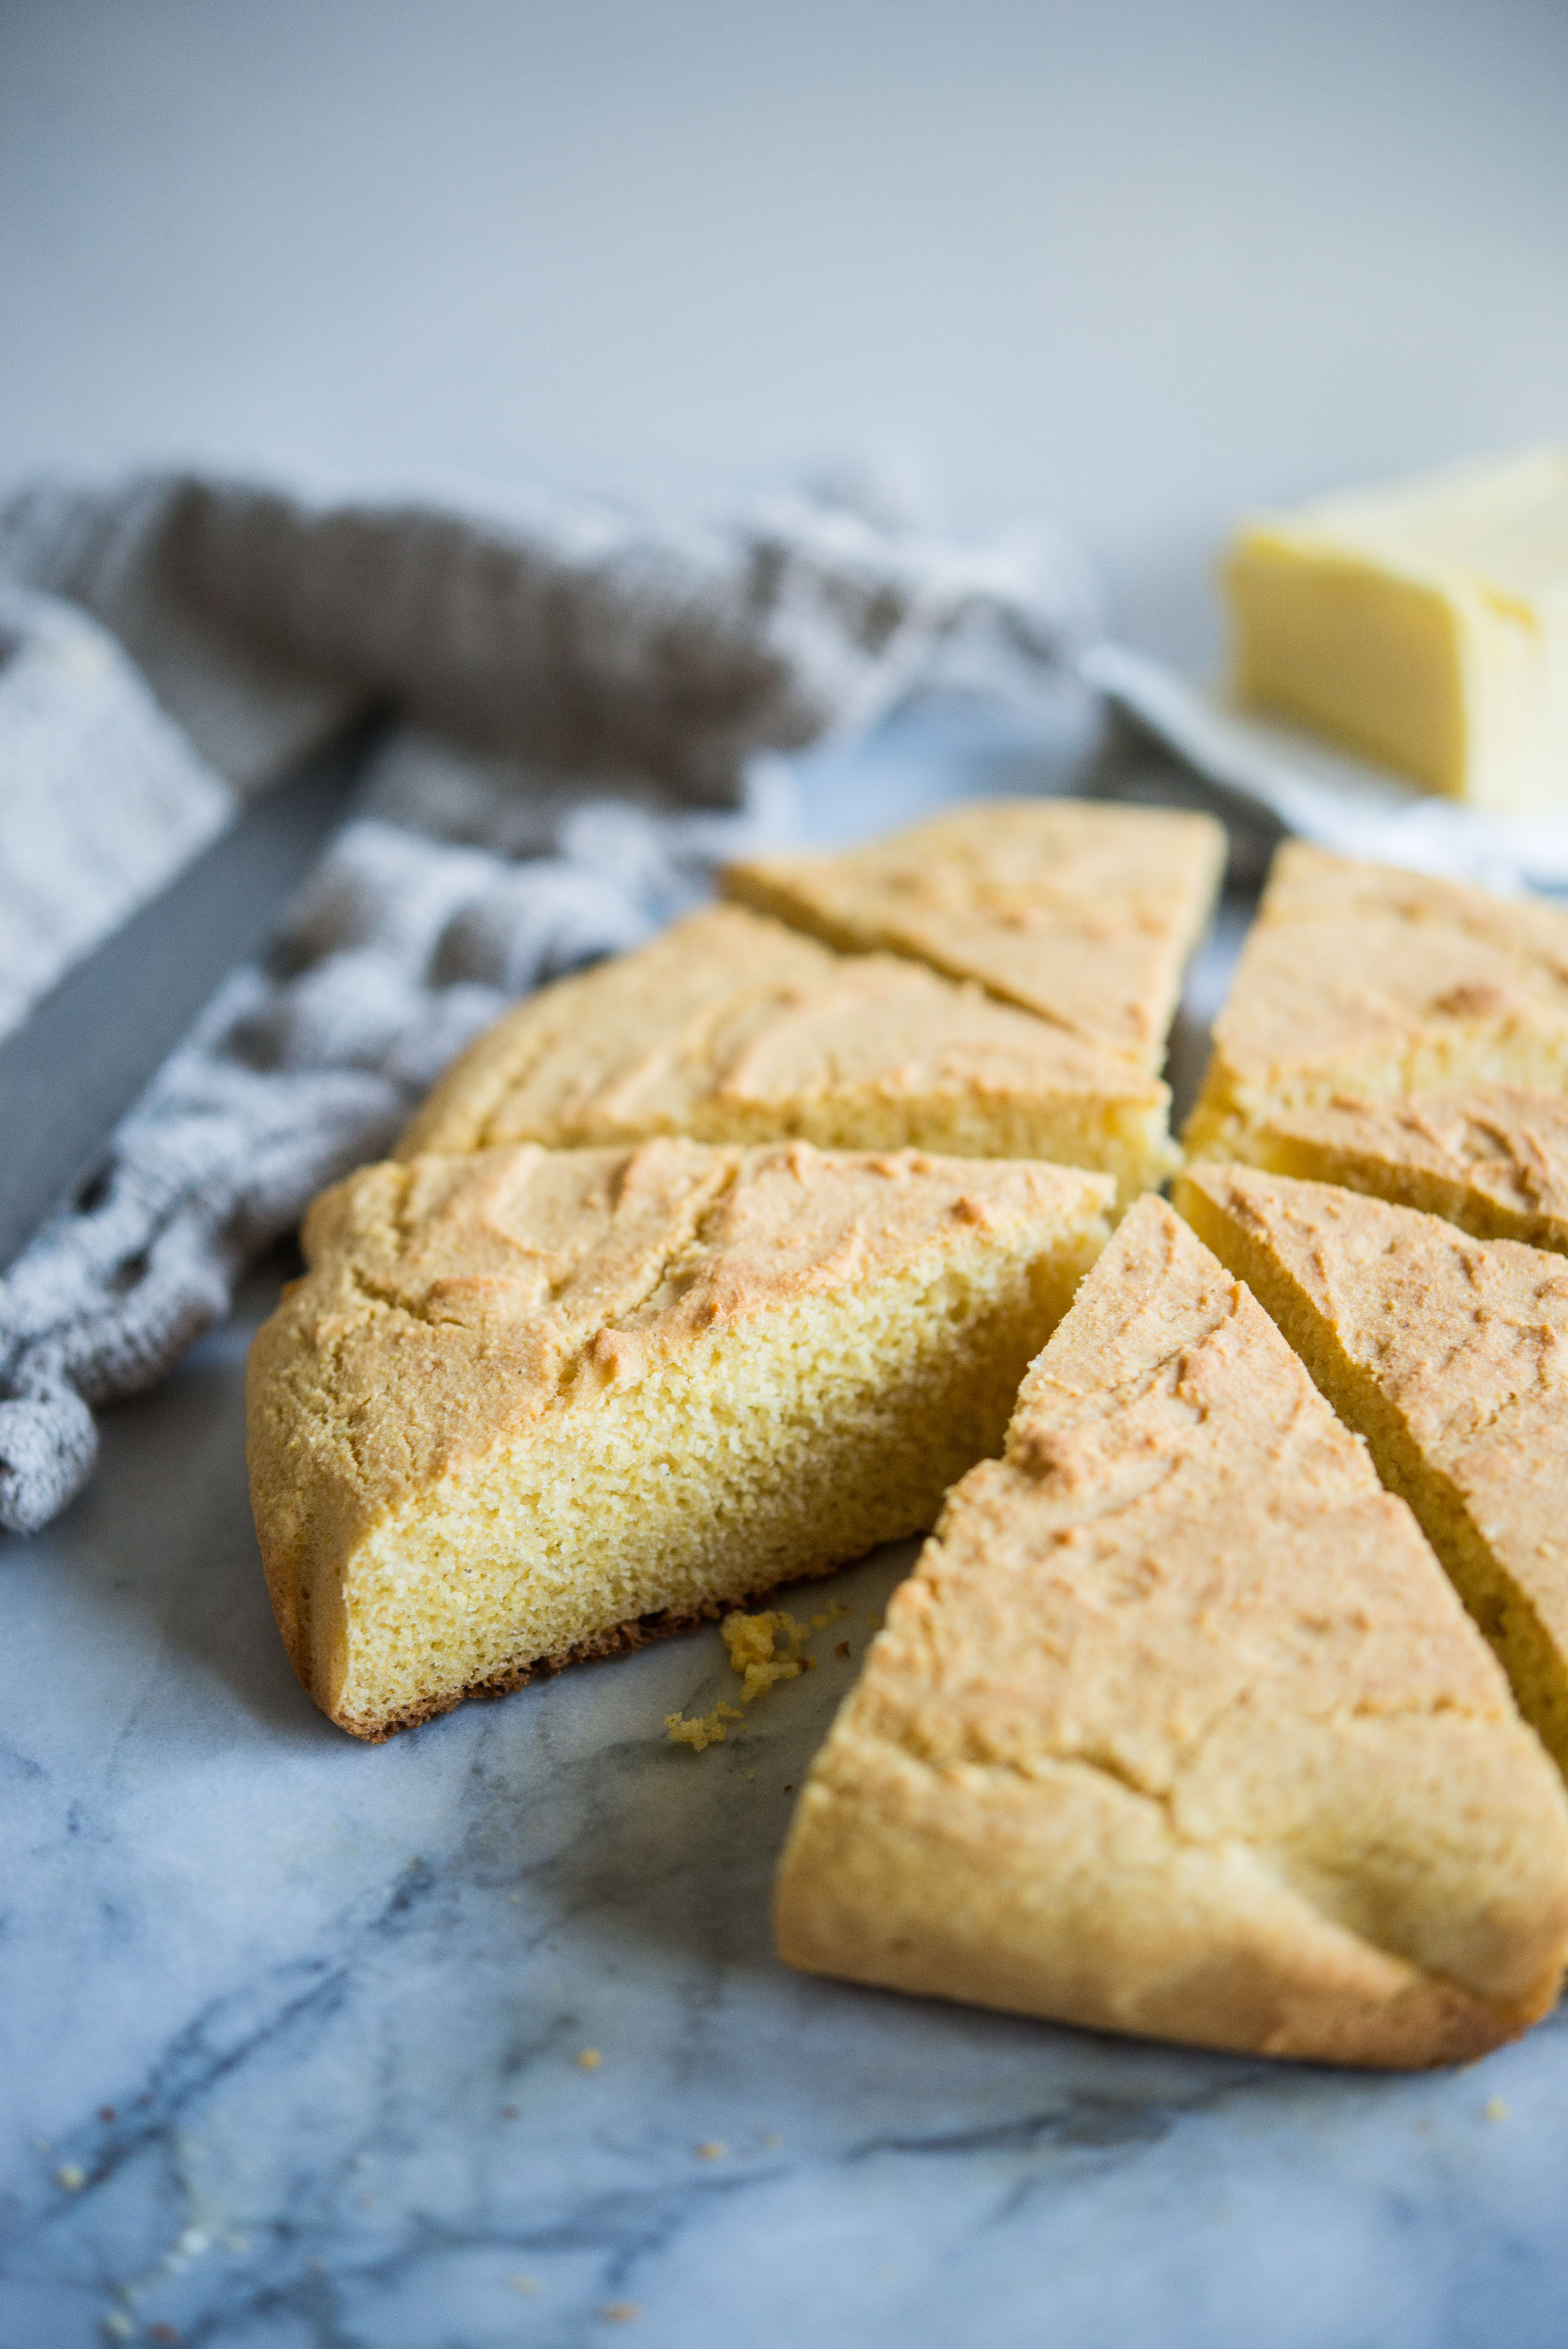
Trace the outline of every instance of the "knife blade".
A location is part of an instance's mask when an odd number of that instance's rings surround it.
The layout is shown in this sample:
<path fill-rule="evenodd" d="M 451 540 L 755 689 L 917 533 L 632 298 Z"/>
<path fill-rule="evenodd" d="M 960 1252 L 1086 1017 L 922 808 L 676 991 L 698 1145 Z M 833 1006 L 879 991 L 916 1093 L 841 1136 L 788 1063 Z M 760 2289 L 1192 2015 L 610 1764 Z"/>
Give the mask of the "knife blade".
<path fill-rule="evenodd" d="M 5 1269 L 45 1220 L 86 1182 L 101 1161 L 109 1135 L 229 971 L 256 952 L 338 821 L 382 727 L 379 719 L 360 719 L 305 760 L 291 777 L 264 793 L 169 884 L 62 979 L 0 1047 L 0 1273 Z"/>

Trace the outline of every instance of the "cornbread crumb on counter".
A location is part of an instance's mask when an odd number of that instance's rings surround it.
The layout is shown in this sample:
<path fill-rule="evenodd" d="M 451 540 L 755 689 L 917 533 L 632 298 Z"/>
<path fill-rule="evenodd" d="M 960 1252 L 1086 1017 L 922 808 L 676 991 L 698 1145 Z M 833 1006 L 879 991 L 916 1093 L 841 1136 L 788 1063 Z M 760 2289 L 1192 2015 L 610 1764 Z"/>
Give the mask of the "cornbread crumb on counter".
<path fill-rule="evenodd" d="M 665 1717 L 665 1724 L 670 1742 L 688 1745 L 696 1753 L 702 1753 L 711 1744 L 726 1742 L 725 1721 L 740 1722 L 744 1717 L 742 1711 L 721 1701 L 706 1715 L 686 1719 L 677 1712 Z"/>
<path fill-rule="evenodd" d="M 1124 1201 L 1161 1182 L 1179 1159 L 1169 1136 L 1170 1097 L 1155 1061 L 1108 1046 L 889 953 L 846 955 L 733 904 L 697 911 L 640 949 L 538 991 L 477 1040 L 437 1085 L 397 1149 L 400 1157 L 530 1141 L 557 1147 L 621 1145 L 667 1133 L 727 1145 L 800 1137 L 826 1149 L 882 1150 L 912 1146 L 962 1156 L 1026 1158 L 1102 1168 L 1116 1174 Z"/>
<path fill-rule="evenodd" d="M 1109 2029 L 1294 2057 L 1405 2068 L 1469 2058 L 1518 2033 L 1553 2002 L 1568 1946 L 1568 1797 L 1403 1501 L 1382 1490 L 1364 1446 L 1340 1424 L 1270 1319 L 1168 1206 L 1150 1198 L 1133 1207 L 1024 1383 L 1003 1459 L 982 1462 L 958 1485 L 810 1771 L 780 1865 L 776 1914 L 781 1955 L 805 1969 Z"/>
<path fill-rule="evenodd" d="M 1507 1238 L 1568 1254 L 1568 1097 L 1521 1087 L 1497 1086 L 1447 1092 L 1416 1092 L 1401 1100 L 1380 1101 L 1349 1095 L 1274 1120 L 1260 1132 L 1258 1157 L 1269 1170 L 1297 1178 L 1333 1184 L 1438 1215 L 1480 1238 Z"/>
<path fill-rule="evenodd" d="M 316 1202 L 305 1224 L 306 1278 L 292 1287 L 252 1348 L 248 1402 L 253 1501 L 273 1605 L 295 1670 L 324 1710 L 356 1734 L 377 1739 L 480 1692 L 520 1685 L 538 1666 L 637 1643 L 932 1524 L 949 1484 L 1002 1440 L 1016 1384 L 1106 1239 L 1113 1187 L 1106 1175 L 1045 1165 L 923 1156 L 828 1154 L 799 1143 L 748 1150 L 662 1139 L 634 1149 L 552 1152 L 528 1145 L 366 1167 Z"/>
<path fill-rule="evenodd" d="M 1506 899 L 1463 885 L 1337 857 L 1298 841 L 1278 850 L 1255 921 L 1243 947 L 1227 1004 L 1214 1025 L 1212 1058 L 1182 1139 L 1190 1159 L 1256 1162 L 1266 1149 L 1262 1130 L 1348 1094 L 1386 1101 L 1408 1094 L 1501 1085 L 1568 1092 L 1568 911 L 1537 898 Z"/>
<path fill-rule="evenodd" d="M 1559 1256 L 1510 1241 L 1477 1241 L 1441 1218 L 1342 1189 L 1247 1168 L 1202 1168 L 1184 1180 L 1178 1195 L 1182 1212 L 1272 1314 L 1341 1417 L 1366 1438 L 1383 1481 L 1408 1501 L 1509 1674 L 1519 1705 L 1561 1767 L 1568 1771 L 1568 1518 L 1563 1506 L 1568 1447 L 1568 1267 Z"/>
<path fill-rule="evenodd" d="M 1206 926 L 1224 870 L 1224 829 L 1209 815 L 1060 799 L 1021 799 L 971 802 L 896 834 L 845 851 L 770 854 L 734 863 L 720 878 L 724 894 L 851 952 L 885 949 L 917 958 L 1033 1012 L 1084 1043 L 1130 1059 L 1151 1077 L 1160 1073 L 1185 961 Z"/>
<path fill-rule="evenodd" d="M 786 1609 L 766 1610 L 753 1614 L 735 1611 L 723 1618 L 721 1634 L 733 1671 L 743 1676 L 742 1706 L 781 1682 L 789 1681 L 816 1667 L 818 1659 L 802 1653 L 804 1639 L 850 1610 L 836 1600 L 824 1611 L 812 1616 L 809 1626 L 799 1625 Z M 710 1714 L 686 1721 L 678 1713 L 665 1717 L 665 1726 L 672 1742 L 689 1744 L 699 1754 L 710 1744 L 725 1742 L 724 1720 L 741 1721 L 743 1712 L 721 1702 Z M 781 1638 L 786 1644 L 780 1653 L 775 1645 Z"/>

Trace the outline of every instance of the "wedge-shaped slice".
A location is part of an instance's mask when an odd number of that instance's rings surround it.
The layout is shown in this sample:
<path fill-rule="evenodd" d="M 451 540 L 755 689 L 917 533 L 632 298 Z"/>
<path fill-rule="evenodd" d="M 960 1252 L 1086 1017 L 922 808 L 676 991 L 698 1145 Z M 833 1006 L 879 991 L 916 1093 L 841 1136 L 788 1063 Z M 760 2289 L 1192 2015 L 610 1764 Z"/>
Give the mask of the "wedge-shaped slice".
<path fill-rule="evenodd" d="M 1344 1419 L 1366 1436 L 1385 1482 L 1409 1501 L 1469 1607 L 1501 1654 L 1522 1707 L 1562 1766 L 1568 1771 L 1568 1269 L 1560 1257 L 1514 1242 L 1473 1240 L 1436 1216 L 1336 1188 L 1242 1168 L 1201 1169 L 1182 1186 L 1179 1203 L 1203 1237 L 1257 1293 Z"/>
<path fill-rule="evenodd" d="M 1224 832 L 1209 816 L 1068 801 L 1018 800 L 973 803 L 903 833 L 847 852 L 770 855 L 731 864 L 721 880 L 725 893 L 847 949 L 887 948 L 915 957 L 1047 1018 L 1083 1041 L 1129 1056 L 1147 1073 L 1159 1074 L 1185 962 L 1208 921 L 1225 863 Z"/>
<path fill-rule="evenodd" d="M 1267 1317 L 1161 1201 L 1133 1208 L 1025 1382 L 1002 1461 L 980 1464 L 959 1485 L 813 1767 L 781 1862 L 777 1916 L 781 1953 L 803 1968 L 1107 2028 L 1283 2055 L 1412 2067 L 1473 2055 L 1522 2029 L 1552 2002 L 1568 1945 L 1568 1806 L 1559 1781 L 1404 1504 L 1381 1490 L 1363 1448 L 1340 1425 Z"/>
<path fill-rule="evenodd" d="M 1168 1136 L 1169 1091 L 1130 1061 L 909 960 L 887 955 L 841 956 L 779 924 L 731 905 L 693 914 L 645 948 L 544 989 L 505 1018 L 455 1064 L 418 1115 L 397 1154 L 466 1150 L 524 1139 L 569 1147 L 624 1143 L 666 1133 L 743 1144 L 797 1136 L 832 1149 L 927 1148 L 951 1154 L 1043 1159 L 1112 1171 L 1125 1200 L 1159 1185 L 1179 1160 Z"/>
<path fill-rule="evenodd" d="M 1302 843 L 1288 843 L 1279 850 L 1258 915 L 1238 963 L 1229 1001 L 1214 1028 L 1214 1048 L 1203 1088 L 1183 1137 L 1190 1156 L 1255 1160 L 1259 1126 L 1349 1092 L 1384 1099 L 1418 1092 L 1500 1083 L 1568 1092 L 1568 912 L 1536 899 L 1501 899 L 1479 889 L 1333 856 Z"/>
<path fill-rule="evenodd" d="M 799 1143 L 748 1153 L 664 1140 L 630 1151 L 549 1153 L 533 1146 L 367 1167 L 318 1200 L 305 1226 L 310 1270 L 257 1336 L 251 1361 L 249 1443 L 254 1511 L 274 1608 L 294 1667 L 322 1708 L 355 1733 L 377 1738 L 485 1690 L 519 1684 L 535 1663 L 628 1644 L 932 1523 L 947 1484 L 1002 1440 L 1017 1381 L 1105 1238 L 1106 1177 L 1014 1163 L 824 1155 Z"/>
<path fill-rule="evenodd" d="M 1440 1216 L 1480 1238 L 1505 1237 L 1568 1254 L 1568 1096 L 1501 1085 L 1451 1092 L 1422 1092 L 1392 1102 L 1351 1096 L 1278 1119 L 1262 1129 L 1259 1155 L 1271 1170 L 1306 1180 L 1335 1184 Z"/>

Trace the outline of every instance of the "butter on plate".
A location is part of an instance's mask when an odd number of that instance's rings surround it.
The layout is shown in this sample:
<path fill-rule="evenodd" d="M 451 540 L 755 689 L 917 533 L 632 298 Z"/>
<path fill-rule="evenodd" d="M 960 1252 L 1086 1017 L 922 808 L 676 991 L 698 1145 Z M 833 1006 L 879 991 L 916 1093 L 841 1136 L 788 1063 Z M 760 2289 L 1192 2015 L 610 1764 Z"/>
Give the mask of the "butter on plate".
<path fill-rule="evenodd" d="M 1440 793 L 1501 812 L 1530 813 L 1568 804 L 1568 448 L 1459 467 L 1384 487 L 1340 493 L 1243 523 L 1232 542 L 1223 572 L 1233 626 L 1233 684 L 1239 701 L 1298 720 Z"/>

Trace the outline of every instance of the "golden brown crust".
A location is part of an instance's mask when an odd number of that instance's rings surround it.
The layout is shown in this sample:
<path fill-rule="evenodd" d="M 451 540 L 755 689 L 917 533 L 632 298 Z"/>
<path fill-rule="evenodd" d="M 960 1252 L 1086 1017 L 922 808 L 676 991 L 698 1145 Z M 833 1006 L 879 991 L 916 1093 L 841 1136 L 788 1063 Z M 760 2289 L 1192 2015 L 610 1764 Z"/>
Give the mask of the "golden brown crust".
<path fill-rule="evenodd" d="M 1303 842 L 1282 846 L 1214 1032 L 1214 1050 L 1202 1093 L 1182 1139 L 1194 1158 L 1252 1159 L 1259 1126 L 1350 1091 L 1377 1098 L 1494 1082 L 1568 1091 L 1568 913 L 1537 899 L 1505 899 L 1458 884 L 1333 856 Z"/>
<path fill-rule="evenodd" d="M 696 912 L 643 948 L 538 992 L 461 1055 L 418 1113 L 396 1154 L 467 1151 L 530 1140 L 560 1149 L 620 1145 L 667 1133 L 720 1144 L 795 1138 L 838 1149 L 927 1148 L 961 1156 L 1037 1157 L 1109 1166 L 1127 1176 L 1128 1194 L 1159 1182 L 1174 1162 L 1166 1129 L 1168 1090 L 1132 1061 L 905 958 L 884 954 L 841 955 L 737 905 Z"/>
<path fill-rule="evenodd" d="M 1205 927 L 1224 868 L 1223 829 L 1208 816 L 1068 800 L 1019 800 L 970 803 L 901 833 L 849 851 L 769 855 L 735 863 L 721 876 L 724 894 L 853 952 L 883 948 L 915 957 L 1037 1014 L 1088 1044 L 1130 1058 L 1150 1075 L 1160 1070 L 1185 959 Z"/>
<path fill-rule="evenodd" d="M 367 1167 L 315 1203 L 304 1232 L 310 1270 L 256 1337 L 249 1370 L 249 1454 L 256 1524 L 273 1606 L 294 1667 L 323 1707 L 359 1734 L 454 1703 L 464 1690 L 666 1610 L 686 1588 L 727 1603 L 929 1524 L 943 1485 L 998 1438 L 1020 1369 L 1103 1239 L 1109 1178 L 1048 1166 L 892 1154 L 830 1157 L 799 1143 L 746 1152 L 667 1139 L 628 1151 L 548 1152 L 532 1145 Z M 842 1423 L 813 1419 L 841 1390 L 857 1395 L 886 1347 L 891 1385 Z M 841 1451 L 865 1473 L 861 1485 L 810 1500 Z M 905 1462 L 909 1413 L 940 1408 L 940 1424 Z M 820 1313 L 851 1314 L 842 1361 L 820 1340 Z M 645 1563 L 636 1547 L 644 1490 L 657 1517 Z M 706 1583 L 669 1562 L 690 1548 Z"/>
<path fill-rule="evenodd" d="M 1440 1216 L 1480 1238 L 1510 1238 L 1561 1253 L 1568 1252 L 1568 1097 L 1533 1089 L 1497 1086 L 1418 1093 L 1389 1102 L 1353 1095 L 1336 1098 L 1319 1109 L 1297 1111 L 1272 1121 L 1261 1130 L 1259 1157 L 1268 1170 L 1306 1180 L 1334 1184 Z"/>
<path fill-rule="evenodd" d="M 1024 1384 L 1004 1461 L 984 1463 L 961 1482 L 811 1772 L 781 1868 L 778 1911 L 782 1954 L 814 1969 L 1121 2030 L 1318 2060 L 1409 2066 L 1469 2057 L 1515 2033 L 1552 2002 L 1568 1945 L 1568 1802 L 1406 1507 L 1387 1493 L 1263 1311 L 1161 1202 L 1135 1206 Z"/>
<path fill-rule="evenodd" d="M 1516 1694 L 1550 1747 L 1568 1767 L 1568 1534 L 1562 1505 L 1563 1465 L 1568 1458 L 1568 1268 L 1559 1256 L 1507 1240 L 1478 1241 L 1444 1219 L 1331 1185 L 1239 1167 L 1202 1168 L 1182 1180 L 1179 1204 L 1283 1322 L 1339 1412 L 1367 1436 L 1383 1477 L 1408 1498 L 1461 1589 L 1515 1673 Z"/>

